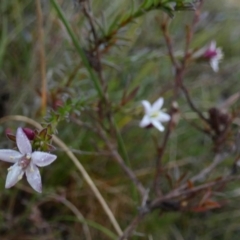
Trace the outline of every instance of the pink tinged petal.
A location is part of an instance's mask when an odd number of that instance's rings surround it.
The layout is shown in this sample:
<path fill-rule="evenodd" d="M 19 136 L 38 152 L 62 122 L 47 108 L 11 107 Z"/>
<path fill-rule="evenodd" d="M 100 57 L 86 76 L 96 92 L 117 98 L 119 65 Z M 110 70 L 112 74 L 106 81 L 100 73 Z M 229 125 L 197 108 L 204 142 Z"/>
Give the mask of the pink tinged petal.
<path fill-rule="evenodd" d="M 23 154 L 27 154 L 32 152 L 32 147 L 30 142 L 26 135 L 22 129 L 23 128 L 18 128 L 17 130 L 16 137 L 16 141 L 19 151 Z"/>
<path fill-rule="evenodd" d="M 31 186 L 34 190 L 40 193 L 42 192 L 42 187 L 41 176 L 38 168 L 32 163 L 30 163 L 25 172 L 26 174 L 27 180 Z"/>
<path fill-rule="evenodd" d="M 17 151 L 13 150 L 3 149 L 1 150 L 0 151 L 0 160 L 8 162 L 14 163 L 22 157 L 23 155 Z"/>
<path fill-rule="evenodd" d="M 164 127 L 159 121 L 153 120 L 151 121 L 153 122 L 151 122 L 153 126 L 157 128 L 158 130 L 162 132 L 163 130 L 164 132 Z"/>
<path fill-rule="evenodd" d="M 216 41 L 211 41 L 209 48 L 209 50 L 214 51 L 216 50 Z"/>
<path fill-rule="evenodd" d="M 21 181 L 22 175 L 23 177 L 24 172 L 21 166 L 18 165 L 18 163 L 15 163 L 13 166 L 8 169 L 9 172 L 8 173 L 5 185 L 5 188 L 10 188 L 16 184 L 20 179 Z"/>
<path fill-rule="evenodd" d="M 157 118 L 158 121 L 162 122 L 166 122 L 170 120 L 171 118 L 169 114 L 162 112 L 160 112 Z"/>
<path fill-rule="evenodd" d="M 144 108 L 146 114 L 148 114 L 151 110 L 151 105 L 148 101 L 144 100 L 141 102 Z"/>
<path fill-rule="evenodd" d="M 162 108 L 164 101 L 164 99 L 162 98 L 160 98 L 154 102 L 152 106 L 152 111 L 158 111 Z"/>
<path fill-rule="evenodd" d="M 32 156 L 32 159 L 33 163 L 40 167 L 42 167 L 46 166 L 50 164 L 55 160 L 56 160 L 57 156 L 52 154 L 47 153 L 38 151 L 34 151 L 36 152 L 33 152 L 31 158 Z"/>
<path fill-rule="evenodd" d="M 151 124 L 150 118 L 148 116 L 144 116 L 139 125 L 141 127 L 146 127 Z"/>

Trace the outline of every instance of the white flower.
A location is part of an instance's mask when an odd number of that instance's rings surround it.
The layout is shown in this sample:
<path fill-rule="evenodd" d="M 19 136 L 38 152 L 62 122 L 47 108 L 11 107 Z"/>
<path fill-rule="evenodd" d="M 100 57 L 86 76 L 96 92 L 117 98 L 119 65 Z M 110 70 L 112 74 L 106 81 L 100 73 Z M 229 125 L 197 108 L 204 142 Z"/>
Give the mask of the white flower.
<path fill-rule="evenodd" d="M 27 180 L 34 190 L 38 192 L 42 192 L 42 187 L 41 176 L 39 170 L 37 166 L 42 167 L 46 166 L 52 163 L 58 156 L 51 154 L 45 152 L 37 151 L 32 152 L 32 147 L 30 142 L 26 135 L 23 131 L 22 128 L 18 128 L 16 135 L 16 143 L 19 151 L 4 149 L 0 150 L 0 160 L 13 163 L 15 164 L 9 168 L 5 186 L 5 188 L 9 188 L 13 186 L 23 177 L 24 173 L 26 174 Z"/>
<path fill-rule="evenodd" d="M 163 98 L 160 98 L 157 100 L 151 105 L 148 101 L 144 100 L 142 102 L 145 112 L 145 114 L 139 126 L 142 127 L 147 127 L 151 125 L 152 125 L 158 129 L 160 131 L 164 131 L 164 126 L 160 123 L 169 121 L 171 117 L 166 113 L 165 113 L 162 111 L 161 110 L 162 107 L 164 102 Z"/>
<path fill-rule="evenodd" d="M 221 48 L 217 48 L 216 46 L 216 42 L 214 41 L 213 40 L 205 51 L 203 55 L 204 57 L 205 58 L 209 60 L 210 62 L 210 64 L 213 70 L 216 72 L 219 70 L 219 66 L 218 66 L 220 61 L 223 57 L 222 49 Z"/>

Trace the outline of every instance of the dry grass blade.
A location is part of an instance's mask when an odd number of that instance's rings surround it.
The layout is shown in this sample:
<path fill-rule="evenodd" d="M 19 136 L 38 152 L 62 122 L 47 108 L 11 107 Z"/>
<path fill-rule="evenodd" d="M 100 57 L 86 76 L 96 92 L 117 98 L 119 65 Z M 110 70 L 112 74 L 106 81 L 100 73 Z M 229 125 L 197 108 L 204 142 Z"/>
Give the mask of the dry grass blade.
<path fill-rule="evenodd" d="M 39 66 L 41 81 L 42 85 L 41 96 L 41 112 L 44 116 L 46 111 L 47 97 L 47 87 L 46 68 L 45 52 L 44 41 L 44 33 L 42 23 L 43 25 L 43 16 L 41 6 L 41 2 L 40 0 L 36 0 L 36 7 L 37 23 L 38 39 L 37 48 L 39 56 Z"/>

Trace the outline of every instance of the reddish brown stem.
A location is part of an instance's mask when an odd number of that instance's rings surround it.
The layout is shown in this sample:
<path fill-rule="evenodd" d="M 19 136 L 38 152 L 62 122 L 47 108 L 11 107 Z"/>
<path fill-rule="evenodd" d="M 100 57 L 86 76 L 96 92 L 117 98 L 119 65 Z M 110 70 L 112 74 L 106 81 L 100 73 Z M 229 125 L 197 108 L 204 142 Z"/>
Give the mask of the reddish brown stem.
<path fill-rule="evenodd" d="M 43 19 L 41 6 L 41 2 L 40 0 L 36 0 L 36 7 L 37 19 L 38 39 L 37 47 L 39 55 L 39 62 L 40 76 L 42 85 L 41 96 L 41 111 L 42 115 L 45 115 L 47 103 L 47 88 L 46 69 L 45 53 L 44 42 L 44 38 L 43 23 Z"/>

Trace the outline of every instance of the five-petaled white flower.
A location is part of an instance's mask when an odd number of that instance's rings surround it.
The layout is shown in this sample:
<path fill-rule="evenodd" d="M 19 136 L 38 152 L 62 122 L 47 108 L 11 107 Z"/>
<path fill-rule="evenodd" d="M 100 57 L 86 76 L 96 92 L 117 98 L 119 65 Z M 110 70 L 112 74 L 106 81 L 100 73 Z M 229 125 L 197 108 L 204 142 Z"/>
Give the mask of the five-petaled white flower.
<path fill-rule="evenodd" d="M 37 151 L 32 152 L 32 147 L 30 142 L 26 135 L 23 131 L 22 128 L 18 128 L 16 135 L 16 142 L 19 152 L 15 150 L 11 150 L 5 149 L 0 150 L 0 160 L 13 163 L 15 164 L 9 168 L 5 186 L 7 188 L 14 186 L 23 176 L 25 172 L 27 180 L 34 190 L 41 193 L 42 191 L 42 187 L 41 176 L 39 170 L 37 166 L 42 167 L 46 166 L 52 163 L 58 156 L 51 154 L 45 152 Z"/>
<path fill-rule="evenodd" d="M 140 127 L 147 127 L 151 125 L 152 125 L 158 129 L 160 131 L 164 131 L 164 126 L 160 123 L 169 121 L 171 117 L 166 113 L 161 110 L 162 107 L 164 102 L 163 98 L 160 98 L 157 100 L 151 105 L 148 101 L 144 100 L 142 102 L 145 112 L 145 114 L 141 122 L 140 123 Z"/>
<path fill-rule="evenodd" d="M 216 47 L 216 42 L 214 41 L 212 41 L 209 46 L 205 49 L 205 51 L 203 55 L 204 58 L 208 59 L 213 70 L 216 72 L 219 70 L 219 66 L 218 66 L 220 61 L 223 57 L 222 49 Z"/>

